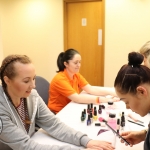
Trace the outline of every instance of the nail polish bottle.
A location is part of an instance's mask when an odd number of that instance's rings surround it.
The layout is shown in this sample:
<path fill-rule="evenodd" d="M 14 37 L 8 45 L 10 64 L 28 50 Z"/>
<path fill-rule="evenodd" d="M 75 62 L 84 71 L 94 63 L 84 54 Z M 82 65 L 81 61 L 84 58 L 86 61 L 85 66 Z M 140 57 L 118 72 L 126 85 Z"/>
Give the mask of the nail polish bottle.
<path fill-rule="evenodd" d="M 117 122 L 117 133 L 119 133 L 120 127 L 120 119 L 118 117 Z"/>
<path fill-rule="evenodd" d="M 87 124 L 87 126 L 91 125 L 91 122 L 90 115 L 88 115 Z"/>
<path fill-rule="evenodd" d="M 93 123 L 93 113 L 91 111 L 90 115 L 91 123 Z"/>
<path fill-rule="evenodd" d="M 93 103 L 91 103 L 90 113 L 91 111 L 93 114 Z"/>
<path fill-rule="evenodd" d="M 88 104 L 87 107 L 87 113 L 90 114 L 90 104 Z"/>
<path fill-rule="evenodd" d="M 86 109 L 84 109 L 84 116 L 86 119 Z"/>
<path fill-rule="evenodd" d="M 125 125 L 125 119 L 124 112 L 122 112 L 121 120 L 121 124 L 122 130 L 124 129 Z"/>
<path fill-rule="evenodd" d="M 84 112 L 82 110 L 81 117 L 81 118 L 82 123 L 85 119 Z"/>
<path fill-rule="evenodd" d="M 99 107 L 98 114 L 101 114 L 102 113 L 102 109 L 100 104 Z"/>
<path fill-rule="evenodd" d="M 109 117 L 107 122 L 115 131 L 117 129 L 117 125 L 116 114 L 114 113 L 109 113 Z"/>
<path fill-rule="evenodd" d="M 97 116 L 97 110 L 95 108 L 94 111 L 93 120 L 96 121 L 98 117 Z"/>
<path fill-rule="evenodd" d="M 116 134 L 113 134 L 113 140 L 111 142 L 113 147 L 116 148 L 116 136 L 117 138 Z"/>
<path fill-rule="evenodd" d="M 104 109 L 105 109 L 105 105 L 101 105 L 101 108 Z"/>
<path fill-rule="evenodd" d="M 94 111 L 97 110 L 96 106 L 95 105 L 93 112 L 94 115 Z"/>

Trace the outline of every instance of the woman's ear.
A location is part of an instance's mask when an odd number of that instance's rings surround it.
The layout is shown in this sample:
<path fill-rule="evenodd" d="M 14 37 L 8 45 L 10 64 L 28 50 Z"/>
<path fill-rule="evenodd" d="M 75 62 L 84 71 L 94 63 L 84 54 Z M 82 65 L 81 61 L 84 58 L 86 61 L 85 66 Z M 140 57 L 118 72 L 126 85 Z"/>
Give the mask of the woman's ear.
<path fill-rule="evenodd" d="M 6 76 L 3 77 L 5 78 L 3 78 L 6 84 L 8 85 L 10 83 L 10 79 Z"/>
<path fill-rule="evenodd" d="M 67 67 L 67 62 L 64 62 L 64 66 Z"/>
<path fill-rule="evenodd" d="M 147 94 L 147 89 L 146 88 L 142 86 L 138 86 L 136 89 L 138 94 L 141 94 L 146 96 Z"/>

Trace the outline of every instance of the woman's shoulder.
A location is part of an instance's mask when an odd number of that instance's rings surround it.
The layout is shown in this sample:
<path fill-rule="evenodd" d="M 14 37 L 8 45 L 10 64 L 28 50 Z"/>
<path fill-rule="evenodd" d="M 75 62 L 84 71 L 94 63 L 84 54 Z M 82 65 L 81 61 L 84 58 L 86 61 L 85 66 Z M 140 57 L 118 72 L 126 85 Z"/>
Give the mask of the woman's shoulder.
<path fill-rule="evenodd" d="M 62 72 L 57 73 L 52 80 L 51 83 L 54 82 L 56 82 L 62 80 L 66 80 L 67 78 L 66 74 L 62 71 Z"/>

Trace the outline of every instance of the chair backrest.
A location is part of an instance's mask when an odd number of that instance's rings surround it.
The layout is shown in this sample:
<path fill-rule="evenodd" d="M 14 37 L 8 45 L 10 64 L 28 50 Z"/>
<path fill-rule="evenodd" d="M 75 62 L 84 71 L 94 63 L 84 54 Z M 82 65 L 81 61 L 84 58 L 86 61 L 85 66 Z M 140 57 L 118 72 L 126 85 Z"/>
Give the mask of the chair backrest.
<path fill-rule="evenodd" d="M 35 85 L 36 85 L 35 89 L 36 89 L 38 93 L 44 101 L 47 106 L 48 102 L 49 94 L 49 89 L 50 83 L 44 78 L 40 76 L 36 76 L 35 81 Z"/>

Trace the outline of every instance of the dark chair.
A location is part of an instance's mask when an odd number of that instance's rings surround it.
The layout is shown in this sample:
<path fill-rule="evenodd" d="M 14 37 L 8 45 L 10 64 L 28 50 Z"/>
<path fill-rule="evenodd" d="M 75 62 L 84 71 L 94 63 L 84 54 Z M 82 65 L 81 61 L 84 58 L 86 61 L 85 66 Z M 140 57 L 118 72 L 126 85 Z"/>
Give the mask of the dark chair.
<path fill-rule="evenodd" d="M 44 78 L 40 76 L 36 76 L 35 81 L 35 85 L 36 85 L 35 89 L 36 89 L 38 93 L 41 97 L 47 106 L 48 102 L 49 94 L 49 89 L 50 83 Z M 39 129 L 39 127 L 36 123 L 35 125 L 35 131 L 38 131 Z"/>
<path fill-rule="evenodd" d="M 50 83 L 44 78 L 40 76 L 36 76 L 35 81 L 35 85 L 36 85 L 35 89 L 36 89 L 38 93 L 41 97 L 47 106 L 48 102 L 49 94 L 49 89 Z"/>

